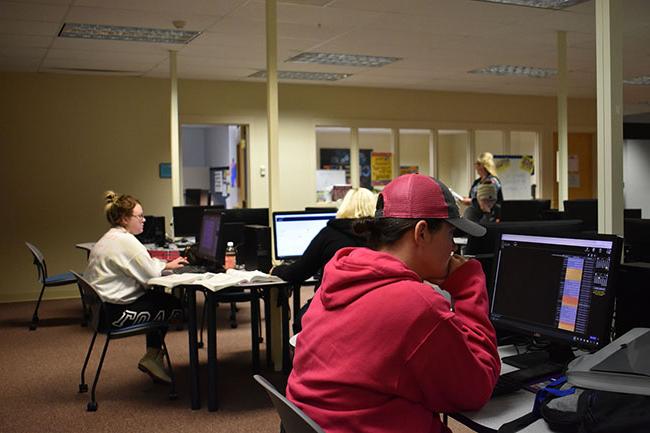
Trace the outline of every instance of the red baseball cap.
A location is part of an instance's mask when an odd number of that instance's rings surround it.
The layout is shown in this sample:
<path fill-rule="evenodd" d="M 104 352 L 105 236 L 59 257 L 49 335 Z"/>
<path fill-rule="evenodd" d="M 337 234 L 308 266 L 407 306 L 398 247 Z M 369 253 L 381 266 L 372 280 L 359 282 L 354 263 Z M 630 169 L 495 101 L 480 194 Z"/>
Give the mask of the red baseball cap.
<path fill-rule="evenodd" d="M 421 218 L 443 219 L 471 236 L 481 237 L 486 233 L 486 228 L 460 216 L 459 209 L 448 187 L 438 180 L 428 176 L 417 174 L 405 174 L 391 181 L 380 193 L 375 217 L 379 218 L 384 217 L 416 219 Z M 378 208 L 383 201 L 383 208 Z"/>

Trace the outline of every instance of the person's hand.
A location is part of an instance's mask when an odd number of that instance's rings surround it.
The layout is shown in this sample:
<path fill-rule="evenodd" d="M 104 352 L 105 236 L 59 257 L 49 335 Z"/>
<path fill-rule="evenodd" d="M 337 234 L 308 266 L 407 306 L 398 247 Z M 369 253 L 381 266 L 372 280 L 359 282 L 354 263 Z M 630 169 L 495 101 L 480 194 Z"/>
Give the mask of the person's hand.
<path fill-rule="evenodd" d="M 435 284 L 441 286 L 446 279 L 457 269 L 467 262 L 468 260 L 467 258 L 457 254 L 453 254 L 450 258 L 448 264 L 447 273 L 444 277 L 437 279 L 431 280 L 430 282 Z"/>
<path fill-rule="evenodd" d="M 185 257 L 179 256 L 179 257 L 171 261 L 167 262 L 165 269 L 171 270 L 180 268 L 189 263 Z"/>
<path fill-rule="evenodd" d="M 472 203 L 472 199 L 468 197 L 464 197 L 461 201 L 461 203 L 467 206 L 471 205 Z"/>

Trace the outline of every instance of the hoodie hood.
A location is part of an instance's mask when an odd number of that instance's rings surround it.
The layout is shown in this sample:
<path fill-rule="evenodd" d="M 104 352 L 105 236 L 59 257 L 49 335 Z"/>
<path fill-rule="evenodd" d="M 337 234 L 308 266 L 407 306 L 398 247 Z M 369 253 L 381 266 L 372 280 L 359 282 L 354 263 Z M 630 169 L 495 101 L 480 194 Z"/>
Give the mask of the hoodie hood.
<path fill-rule="evenodd" d="M 358 221 L 357 219 L 335 218 L 328 221 L 327 226 L 331 229 L 335 230 L 342 233 L 358 242 L 358 245 L 365 245 L 364 237 L 354 232 L 354 223 Z"/>
<path fill-rule="evenodd" d="M 418 282 L 422 282 L 421 278 L 415 272 L 411 270 L 400 260 L 393 255 L 364 248 L 355 248 L 349 247 L 340 249 L 325 267 L 323 278 L 319 289 L 321 302 L 326 309 L 333 309 L 342 307 L 350 304 L 371 291 L 399 281 L 410 280 Z"/>

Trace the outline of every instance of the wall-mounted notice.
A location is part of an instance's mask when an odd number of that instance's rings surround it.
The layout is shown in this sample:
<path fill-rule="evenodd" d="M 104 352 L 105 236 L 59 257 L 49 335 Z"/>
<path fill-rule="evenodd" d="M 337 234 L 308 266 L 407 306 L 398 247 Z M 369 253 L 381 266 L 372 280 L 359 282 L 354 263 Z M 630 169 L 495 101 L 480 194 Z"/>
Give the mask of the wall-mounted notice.
<path fill-rule="evenodd" d="M 495 155 L 495 161 L 497 168 L 497 176 L 501 182 L 504 200 L 531 199 L 531 177 L 534 173 L 534 164 L 533 157 L 529 155 Z"/>

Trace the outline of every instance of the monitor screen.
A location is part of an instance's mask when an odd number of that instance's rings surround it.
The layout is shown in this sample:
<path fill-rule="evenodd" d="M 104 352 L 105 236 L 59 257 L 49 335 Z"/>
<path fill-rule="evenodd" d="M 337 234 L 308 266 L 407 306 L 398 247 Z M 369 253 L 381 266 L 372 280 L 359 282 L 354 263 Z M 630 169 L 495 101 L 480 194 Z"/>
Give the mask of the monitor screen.
<path fill-rule="evenodd" d="M 336 216 L 336 212 L 325 212 L 317 213 L 302 211 L 295 212 L 273 212 L 273 221 L 274 250 L 276 259 L 280 260 L 297 258 L 301 256 L 311 241 L 328 222 Z"/>
<path fill-rule="evenodd" d="M 613 278 L 620 262 L 621 239 L 612 235 L 593 235 L 588 237 L 524 235 L 503 233 L 500 238 L 500 243 L 495 260 L 494 283 L 490 311 L 490 316 L 495 326 L 512 330 L 520 334 L 546 338 L 550 341 L 591 350 L 596 349 L 609 342 L 613 310 L 614 290 Z"/>
<path fill-rule="evenodd" d="M 200 233 L 198 244 L 197 254 L 200 258 L 213 263 L 217 262 L 217 247 L 219 239 L 219 235 L 221 230 L 221 222 L 222 218 L 221 211 L 217 210 L 209 210 L 203 213 L 201 224 Z"/>
<path fill-rule="evenodd" d="M 135 236 L 144 244 L 154 243 L 158 245 L 161 245 L 165 243 L 165 217 L 161 216 L 145 216 L 143 232 Z"/>
<path fill-rule="evenodd" d="M 195 237 L 199 235 L 203 211 L 213 209 L 223 209 L 223 206 L 175 206 L 173 209 L 173 217 L 174 237 Z"/>

